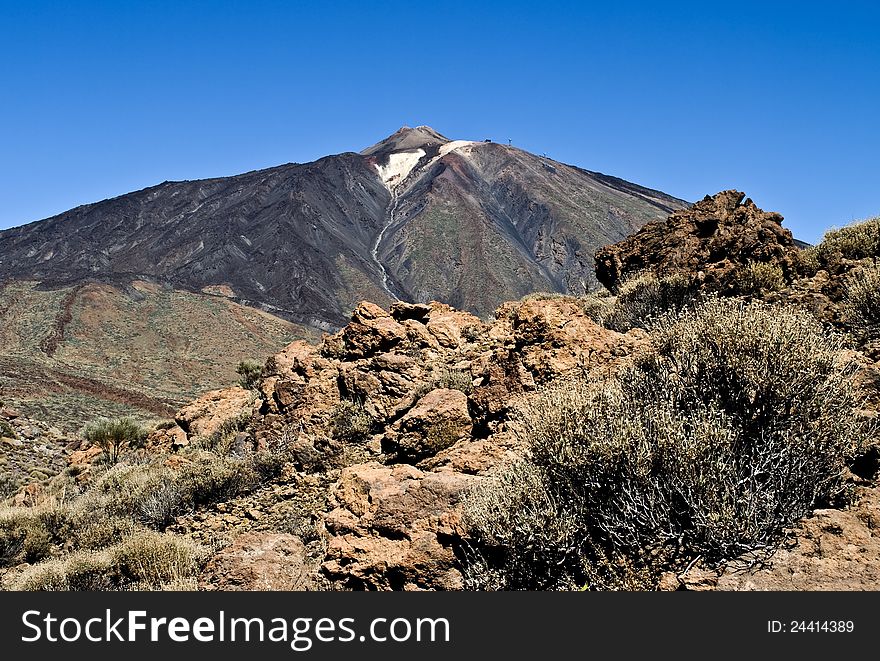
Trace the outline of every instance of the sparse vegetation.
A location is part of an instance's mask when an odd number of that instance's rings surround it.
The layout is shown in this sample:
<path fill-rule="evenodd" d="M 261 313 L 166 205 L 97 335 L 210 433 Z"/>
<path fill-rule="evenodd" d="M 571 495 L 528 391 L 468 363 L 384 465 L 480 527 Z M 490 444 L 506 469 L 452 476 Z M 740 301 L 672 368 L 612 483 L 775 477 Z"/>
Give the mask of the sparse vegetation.
<path fill-rule="evenodd" d="M 880 265 L 877 264 L 854 271 L 847 279 L 844 301 L 844 308 L 847 321 L 856 329 L 870 339 L 880 336 Z"/>
<path fill-rule="evenodd" d="M 262 373 L 263 365 L 255 361 L 246 360 L 240 362 L 235 370 L 239 375 L 239 385 L 246 390 L 252 390 L 258 387 Z"/>
<path fill-rule="evenodd" d="M 37 591 L 52 590 L 103 590 L 129 588 L 142 589 L 161 589 L 168 584 L 176 584 L 197 574 L 206 554 L 205 549 L 185 539 L 148 531 L 143 531 L 132 535 L 121 542 L 98 553 L 81 551 L 27 568 L 17 577 L 12 585 L 12 589 Z"/>
<path fill-rule="evenodd" d="M 880 218 L 873 218 L 836 229 L 829 230 L 824 236 L 821 242 L 812 249 L 821 263 L 828 263 L 839 257 L 851 260 L 880 257 Z"/>
<path fill-rule="evenodd" d="M 667 316 L 655 324 L 652 349 L 610 381 L 556 384 L 521 409 L 517 432 L 531 447 L 530 457 L 466 499 L 465 512 L 475 549 L 468 570 L 468 585 L 479 588 L 531 589 L 579 587 L 625 589 L 642 584 L 664 567 L 700 556 L 711 563 L 751 550 L 773 549 L 782 530 L 816 506 L 838 496 L 846 460 L 863 444 L 867 431 L 851 386 L 853 367 L 841 359 L 841 339 L 827 333 L 811 315 L 728 299 L 711 299 L 697 308 Z"/>
<path fill-rule="evenodd" d="M 127 450 L 141 447 L 147 436 L 147 432 L 137 421 L 130 417 L 124 417 L 113 419 L 104 419 L 87 425 L 82 432 L 84 438 L 88 441 L 97 445 L 104 451 L 107 461 L 111 464 L 117 463 L 122 453 Z"/>
<path fill-rule="evenodd" d="M 633 328 L 647 328 L 652 321 L 668 312 L 680 310 L 694 300 L 697 295 L 697 286 L 687 274 L 674 274 L 658 277 L 652 273 L 643 273 L 631 276 L 620 285 L 617 296 L 612 309 L 602 316 L 602 321 L 606 327 L 619 332 L 625 332 Z M 598 306 L 599 302 L 593 301 L 593 306 Z"/>
<path fill-rule="evenodd" d="M 433 388 L 439 388 L 457 390 L 469 395 L 473 389 L 473 380 L 470 372 L 466 370 L 454 369 L 444 367 L 439 370 L 434 377 Z"/>
<path fill-rule="evenodd" d="M 776 264 L 761 262 L 750 262 L 737 273 L 736 282 L 737 291 L 741 294 L 750 295 L 778 291 L 786 285 L 782 269 Z"/>
<path fill-rule="evenodd" d="M 222 456 L 229 454 L 233 449 L 233 444 L 237 435 L 247 429 L 251 420 L 251 411 L 245 410 L 234 416 L 223 421 L 215 431 L 207 436 L 199 437 L 194 445 L 198 449 L 203 449 L 208 450 Z"/>
<path fill-rule="evenodd" d="M 334 408 L 330 421 L 331 432 L 334 438 L 341 441 L 354 443 L 366 440 L 372 430 L 373 420 L 360 401 L 343 400 Z"/>
<path fill-rule="evenodd" d="M 0 420 L 0 438 L 4 437 L 9 438 L 15 439 L 17 435 L 14 429 L 10 423 L 5 420 Z"/>

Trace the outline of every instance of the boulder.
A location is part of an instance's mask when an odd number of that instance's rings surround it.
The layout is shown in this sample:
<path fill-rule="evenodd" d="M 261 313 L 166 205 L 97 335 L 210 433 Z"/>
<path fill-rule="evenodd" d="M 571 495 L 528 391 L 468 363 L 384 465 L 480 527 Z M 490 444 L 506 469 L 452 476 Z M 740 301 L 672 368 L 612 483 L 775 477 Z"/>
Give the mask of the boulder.
<path fill-rule="evenodd" d="M 407 339 L 407 334 L 405 328 L 380 307 L 364 300 L 358 305 L 351 318 L 351 322 L 342 330 L 342 337 L 344 341 L 345 356 L 349 358 L 359 358 L 368 357 L 376 353 L 388 350 Z"/>
<path fill-rule="evenodd" d="M 334 508 L 323 517 L 329 536 L 324 571 L 332 579 L 349 588 L 372 590 L 438 590 L 461 589 L 463 584 L 453 545 L 461 536 L 459 502 L 462 494 L 481 478 L 450 472 L 426 473 L 410 465 L 383 466 L 375 461 L 343 469 L 332 495 Z"/>
<path fill-rule="evenodd" d="M 175 417 L 176 422 L 186 433 L 189 439 L 199 436 L 209 436 L 219 429 L 224 422 L 250 409 L 252 393 L 240 387 L 232 387 L 225 389 L 210 391 L 178 411 Z"/>
<path fill-rule="evenodd" d="M 308 562 L 304 544 L 298 537 L 285 533 L 263 532 L 248 532 L 234 539 L 231 545 L 215 554 L 207 563 L 199 578 L 199 588 L 205 590 L 242 591 L 299 591 L 313 589 L 315 585 L 315 572 Z"/>
<path fill-rule="evenodd" d="M 458 390 L 441 388 L 430 391 L 423 397 L 397 422 L 393 426 L 387 447 L 402 457 L 416 460 L 433 455 L 470 436 L 472 429 L 472 423 L 468 410 L 468 396 Z"/>

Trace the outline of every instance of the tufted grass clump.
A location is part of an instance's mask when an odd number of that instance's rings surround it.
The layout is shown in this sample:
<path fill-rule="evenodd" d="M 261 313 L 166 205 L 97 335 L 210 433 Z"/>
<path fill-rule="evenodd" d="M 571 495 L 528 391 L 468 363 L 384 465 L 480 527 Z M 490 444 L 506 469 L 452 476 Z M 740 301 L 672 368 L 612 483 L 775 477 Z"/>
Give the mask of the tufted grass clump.
<path fill-rule="evenodd" d="M 846 462 L 862 448 L 870 431 L 855 411 L 860 407 L 852 386 L 853 366 L 842 358 L 840 338 L 827 332 L 810 314 L 731 299 L 712 299 L 695 308 L 666 316 L 652 326 L 652 347 L 610 381 L 576 381 L 553 385 L 520 408 L 515 431 L 530 447 L 530 457 L 466 498 L 464 509 L 473 549 L 466 573 L 470 587 L 508 589 L 640 589 L 654 582 L 662 570 L 699 556 L 711 564 L 752 551 L 773 550 L 784 529 L 816 507 L 841 495 Z"/>

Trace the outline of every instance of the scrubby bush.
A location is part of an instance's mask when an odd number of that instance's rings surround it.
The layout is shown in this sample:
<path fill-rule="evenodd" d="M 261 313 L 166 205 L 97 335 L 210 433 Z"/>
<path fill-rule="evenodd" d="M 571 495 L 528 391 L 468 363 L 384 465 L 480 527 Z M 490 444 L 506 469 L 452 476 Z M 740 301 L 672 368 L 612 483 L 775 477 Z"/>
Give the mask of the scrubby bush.
<path fill-rule="evenodd" d="M 785 285 L 783 270 L 778 265 L 764 262 L 750 262 L 736 273 L 736 288 L 739 293 L 747 295 L 759 294 L 763 292 L 773 292 L 782 289 Z"/>
<path fill-rule="evenodd" d="M 21 485 L 18 479 L 11 473 L 2 473 L 0 476 L 0 500 L 5 499 L 15 494 Z"/>
<path fill-rule="evenodd" d="M 158 588 L 164 584 L 175 582 L 197 574 L 206 551 L 188 539 L 149 531 L 143 531 L 130 536 L 110 550 L 111 563 L 119 574 L 126 580 L 138 584 L 143 587 Z"/>
<path fill-rule="evenodd" d="M 360 402 L 348 400 L 342 400 L 334 409 L 331 415 L 330 423 L 331 433 L 335 439 L 346 442 L 360 442 L 366 439 L 370 434 L 373 422 L 371 417 Z"/>
<path fill-rule="evenodd" d="M 103 419 L 85 426 L 82 434 L 85 439 L 103 449 L 107 460 L 111 464 L 116 464 L 124 450 L 142 447 L 148 432 L 139 425 L 137 421 L 130 417 Z"/>
<path fill-rule="evenodd" d="M 818 251 L 816 246 L 811 246 L 803 249 L 796 253 L 794 263 L 795 269 L 801 274 L 810 277 L 815 276 L 822 267 L 822 263 L 819 258 Z"/>
<path fill-rule="evenodd" d="M 10 423 L 5 420 L 0 420 L 0 437 L 13 438 L 13 439 L 17 438 L 16 432 Z"/>
<path fill-rule="evenodd" d="M 580 300 L 585 315 L 601 326 L 605 324 L 605 319 L 613 312 L 614 300 L 608 291 L 603 289 L 598 292 L 585 294 Z"/>
<path fill-rule="evenodd" d="M 856 413 L 858 405 L 851 382 L 853 367 L 841 359 L 841 343 L 808 314 L 734 300 L 711 299 L 697 308 L 665 317 L 653 326 L 652 347 L 610 381 L 565 383 L 554 385 L 521 408 L 515 432 L 531 447 L 530 459 L 466 499 L 465 512 L 474 547 L 467 577 L 472 587 L 529 588 L 631 588 L 644 584 L 662 568 L 700 555 L 710 564 L 752 550 L 773 548 L 783 530 L 815 506 L 838 496 L 846 461 L 863 443 L 868 430 Z"/>
<path fill-rule="evenodd" d="M 813 248 L 819 261 L 826 264 L 839 256 L 851 260 L 880 257 L 880 217 L 855 223 L 838 229 L 829 230 L 824 236 L 821 242 Z"/>
<path fill-rule="evenodd" d="M 603 316 L 604 326 L 619 332 L 625 332 L 633 328 L 645 328 L 655 319 L 671 311 L 678 311 L 693 301 L 697 294 L 698 288 L 691 278 L 685 274 L 674 274 L 658 277 L 650 272 L 629 277 L 619 287 L 616 300 L 612 309 Z"/>
<path fill-rule="evenodd" d="M 256 389 L 259 385 L 263 367 L 262 364 L 255 361 L 246 360 L 239 363 L 236 370 L 239 375 L 239 385 L 246 390 Z"/>
<path fill-rule="evenodd" d="M 847 280 L 843 304 L 846 318 L 849 323 L 868 338 L 873 339 L 880 336 L 880 266 L 874 265 L 853 272 Z"/>
<path fill-rule="evenodd" d="M 131 588 L 140 589 L 162 589 L 169 584 L 177 584 L 197 575 L 205 556 L 205 549 L 186 539 L 147 531 L 141 531 L 130 536 L 118 544 L 99 552 L 75 552 L 65 557 L 46 561 L 27 568 L 18 576 L 14 578 L 11 587 L 16 590 L 37 591 L 58 591 L 107 590 Z"/>

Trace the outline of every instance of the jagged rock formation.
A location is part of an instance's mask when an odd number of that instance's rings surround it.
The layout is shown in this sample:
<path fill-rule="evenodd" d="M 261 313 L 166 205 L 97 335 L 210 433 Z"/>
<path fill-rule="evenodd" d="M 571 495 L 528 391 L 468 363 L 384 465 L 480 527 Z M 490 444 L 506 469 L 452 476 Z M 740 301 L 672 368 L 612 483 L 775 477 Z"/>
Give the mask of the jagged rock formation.
<path fill-rule="evenodd" d="M 366 301 L 356 309 L 348 326 L 316 346 L 296 341 L 267 361 L 259 399 L 249 408 L 235 390 L 209 393 L 177 415 L 189 433 L 184 443 L 165 430 L 155 433 L 153 443 L 166 451 L 185 446 L 216 426 L 218 418 L 252 410 L 251 432 L 258 449 L 284 438 L 295 468 L 318 479 L 324 492 L 320 524 L 326 535 L 326 549 L 320 559 L 324 576 L 344 587 L 363 589 L 454 589 L 462 586 L 455 539 L 461 538 L 459 502 L 463 493 L 494 468 L 515 458 L 521 450 L 507 427 L 508 415 L 518 398 L 555 378 L 576 372 L 607 369 L 626 360 L 645 338 L 642 331 L 622 334 L 599 327 L 573 298 L 555 298 L 504 304 L 491 324 L 440 303 L 422 304 L 395 303 L 388 311 Z M 372 427 L 359 441 L 340 439 L 338 415 L 348 402 L 361 403 Z"/>
<path fill-rule="evenodd" d="M 782 216 L 774 212 L 764 212 L 740 191 L 728 190 L 705 198 L 689 208 L 672 213 L 666 220 L 649 223 L 628 239 L 599 249 L 596 254 L 596 275 L 600 282 L 614 291 L 626 276 L 643 271 L 652 271 L 660 275 L 677 272 L 699 275 L 706 288 L 723 289 L 731 285 L 731 275 L 751 262 L 773 263 L 783 269 L 783 273 L 790 276 L 793 270 L 792 259 L 799 251 L 789 230 L 782 227 Z"/>

